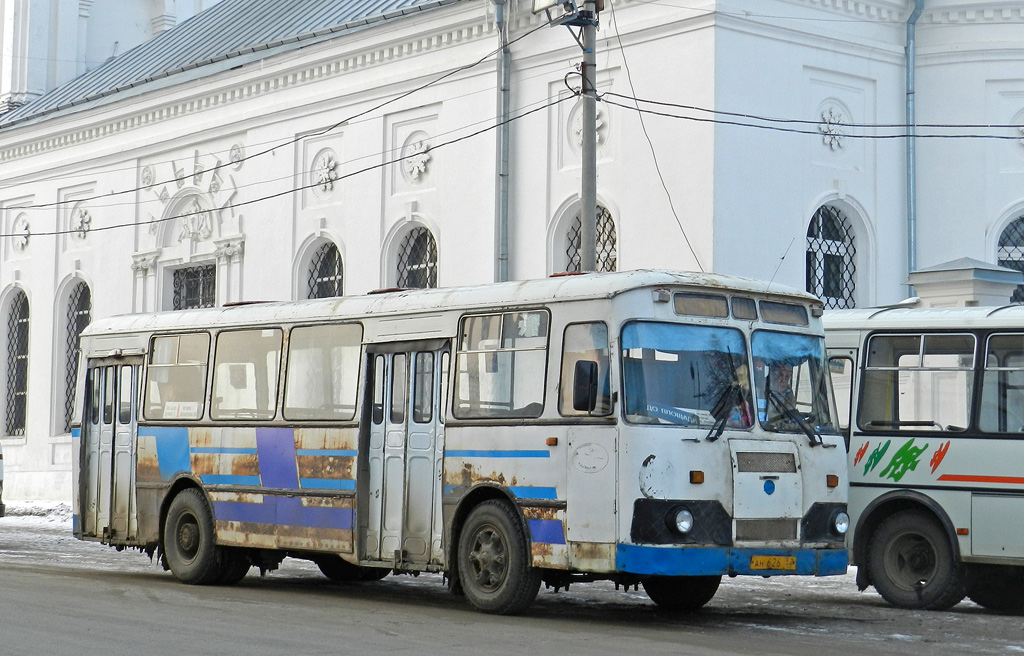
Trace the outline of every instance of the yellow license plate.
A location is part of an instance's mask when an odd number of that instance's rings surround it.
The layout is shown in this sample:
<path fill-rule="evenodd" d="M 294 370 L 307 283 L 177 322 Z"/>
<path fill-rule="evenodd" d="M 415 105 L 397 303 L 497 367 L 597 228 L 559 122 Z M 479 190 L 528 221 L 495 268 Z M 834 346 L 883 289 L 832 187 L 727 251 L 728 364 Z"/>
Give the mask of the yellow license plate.
<path fill-rule="evenodd" d="M 795 556 L 783 556 L 755 555 L 751 557 L 751 562 L 750 566 L 752 570 L 777 570 L 796 571 L 797 560 Z"/>

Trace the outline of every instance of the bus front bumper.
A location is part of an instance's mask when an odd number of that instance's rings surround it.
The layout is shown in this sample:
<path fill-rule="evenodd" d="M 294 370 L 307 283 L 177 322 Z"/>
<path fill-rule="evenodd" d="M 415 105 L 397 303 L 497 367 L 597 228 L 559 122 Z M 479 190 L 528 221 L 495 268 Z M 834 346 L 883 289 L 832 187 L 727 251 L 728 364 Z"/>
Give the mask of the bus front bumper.
<path fill-rule="evenodd" d="M 616 570 L 641 575 L 672 576 L 705 575 L 745 575 L 764 576 L 805 575 L 824 576 L 846 574 L 848 565 L 847 549 L 808 549 L 712 547 L 676 547 L 618 544 L 616 556 Z"/>

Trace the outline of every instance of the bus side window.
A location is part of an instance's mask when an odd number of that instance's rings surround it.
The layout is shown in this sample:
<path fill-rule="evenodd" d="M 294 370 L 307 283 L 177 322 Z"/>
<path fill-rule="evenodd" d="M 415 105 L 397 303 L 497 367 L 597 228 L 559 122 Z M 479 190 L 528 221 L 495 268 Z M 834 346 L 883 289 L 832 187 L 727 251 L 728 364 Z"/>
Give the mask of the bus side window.
<path fill-rule="evenodd" d="M 218 334 L 217 341 L 213 381 L 213 400 L 210 413 L 212 419 L 250 419 L 267 420 L 275 417 L 283 330 L 274 328 L 268 329 L 230 331 Z"/>
<path fill-rule="evenodd" d="M 346 421 L 354 418 L 359 384 L 362 332 L 360 323 L 307 326 L 292 328 L 288 344 L 288 361 L 285 386 L 284 417 L 289 420 L 321 420 Z"/>
<path fill-rule="evenodd" d="M 88 372 L 88 382 L 87 384 L 89 392 L 89 420 L 91 424 L 96 425 L 99 423 L 100 413 L 99 402 L 100 404 L 101 377 L 101 368 L 90 368 Z"/>
<path fill-rule="evenodd" d="M 133 372 L 133 367 L 128 365 L 121 365 L 120 370 L 118 417 L 118 422 L 123 425 L 130 424 L 132 419 Z"/>
<path fill-rule="evenodd" d="M 993 334 L 989 338 L 986 354 L 986 360 L 981 387 L 981 405 L 979 409 L 979 428 L 985 432 L 1024 433 L 1024 334 Z"/>
<path fill-rule="evenodd" d="M 579 415 L 608 416 L 612 411 L 610 381 L 608 330 L 604 322 L 569 324 L 564 331 L 560 379 L 559 410 L 561 414 L 567 416 Z M 589 361 L 597 363 L 597 402 L 593 412 L 573 409 L 574 372 L 578 361 Z"/>
<path fill-rule="evenodd" d="M 457 418 L 536 418 L 542 414 L 544 406 L 545 374 L 547 365 L 548 313 L 544 311 L 521 311 L 472 316 L 466 316 L 463 320 L 456 359 L 453 413 Z"/>
<path fill-rule="evenodd" d="M 197 420 L 202 418 L 205 404 L 206 390 L 206 374 L 208 365 L 210 336 L 206 332 L 154 337 L 152 345 L 146 383 L 145 414 L 146 419 L 162 420 L 173 419 Z"/>

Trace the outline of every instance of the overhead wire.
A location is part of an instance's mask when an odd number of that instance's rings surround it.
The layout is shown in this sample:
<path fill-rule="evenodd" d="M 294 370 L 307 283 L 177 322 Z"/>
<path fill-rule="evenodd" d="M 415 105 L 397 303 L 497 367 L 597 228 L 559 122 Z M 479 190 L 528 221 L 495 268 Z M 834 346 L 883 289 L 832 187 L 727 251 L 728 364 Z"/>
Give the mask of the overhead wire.
<path fill-rule="evenodd" d="M 432 151 L 470 139 L 559 104 L 568 100 L 574 96 L 564 96 L 550 100 L 544 104 L 517 115 L 461 136 L 431 146 Z M 150 226 L 187 217 L 205 214 L 207 210 L 199 209 L 193 211 L 183 212 L 146 221 L 133 221 L 94 227 L 89 232 L 98 232 L 131 227 Z M 319 186 L 318 182 L 298 186 L 252 199 L 230 204 L 231 209 L 252 205 L 292 194 Z M 401 156 L 383 162 L 379 162 L 339 176 L 335 181 L 345 179 L 401 162 L 406 158 Z M 32 232 L 30 236 L 57 236 L 78 233 L 77 229 Z M 24 236 L 18 233 L 0 233 L 0 238 Z"/>

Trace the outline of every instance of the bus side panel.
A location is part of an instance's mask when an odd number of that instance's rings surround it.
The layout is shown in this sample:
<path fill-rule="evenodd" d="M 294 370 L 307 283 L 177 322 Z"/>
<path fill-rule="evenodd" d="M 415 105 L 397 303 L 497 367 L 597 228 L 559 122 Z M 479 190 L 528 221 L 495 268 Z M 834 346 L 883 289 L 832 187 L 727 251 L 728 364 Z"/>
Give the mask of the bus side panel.
<path fill-rule="evenodd" d="M 492 427 L 482 430 L 469 426 L 448 426 L 444 467 L 444 495 L 454 500 L 482 485 L 506 489 L 517 501 L 528 527 L 534 567 L 565 569 L 569 566 L 565 522 L 565 511 L 558 507 L 559 502 L 565 502 L 565 453 L 567 446 L 566 429 L 560 426 L 511 425 L 507 427 Z M 557 444 L 548 447 L 547 439 L 555 436 Z"/>
<path fill-rule="evenodd" d="M 353 553 L 355 429 L 302 428 L 158 427 L 141 427 L 138 472 L 140 488 L 154 488 L 153 495 L 140 496 L 140 526 L 158 526 L 160 491 L 182 474 L 190 474 L 206 485 L 212 504 L 218 543 L 236 546 Z"/>

